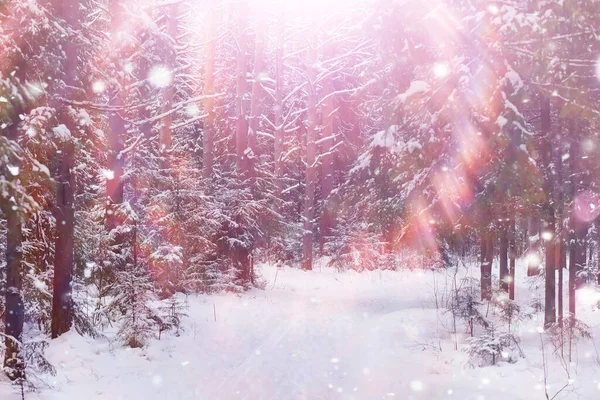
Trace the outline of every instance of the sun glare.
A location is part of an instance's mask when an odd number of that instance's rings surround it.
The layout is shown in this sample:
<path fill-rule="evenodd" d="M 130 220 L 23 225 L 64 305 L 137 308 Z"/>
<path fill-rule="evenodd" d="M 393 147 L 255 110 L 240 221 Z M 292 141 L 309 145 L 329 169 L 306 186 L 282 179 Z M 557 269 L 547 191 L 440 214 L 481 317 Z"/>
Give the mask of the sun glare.
<path fill-rule="evenodd" d="M 151 85 L 157 88 L 164 88 L 168 86 L 172 83 L 173 75 L 172 77 L 172 72 L 168 67 L 164 66 L 156 66 L 151 69 L 149 74 L 148 79 Z"/>
<path fill-rule="evenodd" d="M 448 64 L 444 62 L 439 62 L 441 63 L 436 63 L 433 68 L 433 72 L 435 77 L 439 78 L 443 78 L 449 75 L 450 71 Z"/>

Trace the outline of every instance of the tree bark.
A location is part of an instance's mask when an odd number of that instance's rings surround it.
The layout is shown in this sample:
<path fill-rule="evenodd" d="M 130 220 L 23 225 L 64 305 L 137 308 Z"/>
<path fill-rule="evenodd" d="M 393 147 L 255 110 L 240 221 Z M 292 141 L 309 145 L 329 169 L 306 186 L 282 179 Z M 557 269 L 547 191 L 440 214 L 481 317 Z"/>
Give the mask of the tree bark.
<path fill-rule="evenodd" d="M 57 184 L 57 201 L 55 209 L 55 215 L 57 230 L 57 236 L 55 244 L 55 254 L 51 326 L 51 337 L 56 338 L 71 329 L 73 318 L 72 283 L 73 265 L 74 203 L 74 178 L 72 172 L 74 165 L 75 150 L 73 140 L 69 139 L 64 141 L 56 178 Z M 68 100 L 72 95 L 70 89 L 77 84 L 78 49 L 75 41 L 70 38 L 65 44 L 66 62 L 64 66 L 66 91 L 65 96 Z M 64 19 L 74 32 L 79 31 L 79 2 L 70 0 L 64 0 L 62 11 Z M 68 118 L 64 109 L 59 114 L 59 118 Z"/>
<path fill-rule="evenodd" d="M 490 300 L 492 296 L 492 266 L 494 253 L 493 252 L 494 245 L 493 244 L 493 234 L 491 229 L 486 229 L 482 236 L 481 249 L 481 292 L 482 300 Z"/>
<path fill-rule="evenodd" d="M 600 221 L 598 218 L 596 221 L 596 255 L 597 261 L 596 259 L 597 265 L 597 283 L 600 287 Z"/>
<path fill-rule="evenodd" d="M 246 30 L 247 7 L 241 6 L 237 28 L 237 47 L 236 58 L 237 62 L 236 71 L 236 98 L 235 102 L 236 124 L 236 156 L 238 174 L 242 177 L 247 173 L 247 155 L 246 153 L 248 145 L 248 125 L 246 117 L 246 105 L 245 98 L 247 90 L 246 39 Z"/>
<path fill-rule="evenodd" d="M 334 133 L 334 124 L 335 100 L 332 94 L 334 91 L 332 76 L 327 77 L 323 86 L 323 97 L 328 96 L 324 102 L 322 112 L 322 125 L 321 152 L 322 156 L 321 173 L 322 178 L 321 191 L 321 197 L 323 204 L 323 208 L 320 223 L 320 249 L 322 253 L 327 237 L 331 235 L 334 220 L 332 207 L 327 200 L 333 189 L 334 185 L 333 173 L 334 161 L 334 157 L 332 153 L 335 142 L 333 137 Z"/>
<path fill-rule="evenodd" d="M 5 341 L 4 367 L 8 377 L 12 380 L 24 379 L 24 363 L 21 344 L 24 320 L 24 301 L 22 293 L 22 224 L 18 205 L 15 200 L 16 193 L 11 193 L 10 197 L 2 197 L 2 203 L 6 220 L 6 278 L 4 323 L 6 336 Z M 8 139 L 16 142 L 18 135 L 18 126 L 16 123 L 6 128 L 6 135 Z M 4 176 L 10 181 L 15 182 L 18 178 L 5 167 Z M 19 156 L 10 159 L 12 165 L 18 168 L 20 167 Z"/>
<path fill-rule="evenodd" d="M 74 202 L 74 181 L 72 173 L 74 153 L 72 142 L 64 145 L 57 178 L 58 188 L 56 209 L 55 214 L 57 230 L 57 237 L 55 245 L 55 263 L 53 284 L 54 288 L 53 293 L 51 327 L 52 338 L 56 338 L 71 329 L 73 317 L 72 286 L 73 262 Z"/>
<path fill-rule="evenodd" d="M 508 294 L 509 291 L 509 286 L 510 282 L 508 261 L 509 245 L 508 229 L 506 226 L 502 226 L 500 235 L 499 262 L 499 269 L 500 289 Z"/>
<path fill-rule="evenodd" d="M 253 79 L 251 97 L 250 116 L 248 134 L 248 143 L 249 155 L 253 160 L 257 152 L 256 146 L 257 142 L 257 134 L 261 113 L 260 109 L 263 97 L 261 83 L 264 72 L 264 58 L 265 22 L 260 14 L 258 18 L 255 37 L 255 49 L 254 58 Z M 251 170 L 254 167 L 250 165 Z"/>
<path fill-rule="evenodd" d="M 317 54 L 317 43 L 316 34 L 313 34 L 308 51 L 308 111 L 306 139 L 307 143 L 306 152 L 306 167 L 305 190 L 303 224 L 303 245 L 302 268 L 305 270 L 311 270 L 313 262 L 312 258 L 313 254 L 313 229 L 314 207 L 316 180 L 316 168 L 315 164 L 316 158 L 316 132 L 317 114 L 316 91 L 316 82 L 317 72 L 316 68 Z"/>
<path fill-rule="evenodd" d="M 251 156 L 248 151 L 248 127 L 246 103 L 245 99 L 247 91 L 247 70 L 246 55 L 247 51 L 246 36 L 246 28 L 248 11 L 246 2 L 242 2 L 239 12 L 239 17 L 237 27 L 237 44 L 238 48 L 236 57 L 237 61 L 236 73 L 237 77 L 236 84 L 236 100 L 235 104 L 236 116 L 236 165 L 239 178 L 243 180 L 248 177 L 249 169 L 249 160 Z M 242 244 L 243 228 L 238 220 L 238 226 L 234 228 L 234 232 L 233 237 L 240 239 L 234 246 L 232 253 L 234 263 L 238 265 L 239 275 L 243 282 L 249 282 L 252 280 L 251 273 L 250 250 Z"/>
<path fill-rule="evenodd" d="M 514 210 L 509 223 L 509 258 L 510 262 L 509 271 L 509 300 L 515 300 L 515 291 L 516 263 L 517 254 L 516 243 L 516 231 L 514 215 Z"/>
<path fill-rule="evenodd" d="M 579 219 L 575 212 L 575 205 L 573 204 L 570 210 L 569 219 L 570 232 L 569 261 L 569 281 L 568 285 L 569 303 L 569 317 L 574 318 L 576 314 L 576 302 L 577 274 L 585 265 L 585 249 L 583 244 L 585 236 L 585 232 L 586 228 L 584 222 Z M 569 122 L 569 137 L 575 139 L 575 143 L 570 148 L 570 155 L 569 159 L 571 188 L 573 201 L 575 200 L 580 191 L 581 186 L 582 172 L 581 157 L 576 122 L 572 118 Z"/>
<path fill-rule="evenodd" d="M 277 41 L 275 60 L 275 88 L 274 97 L 275 101 L 274 108 L 274 123 L 275 127 L 274 152 L 274 172 L 277 198 L 281 200 L 283 193 L 283 162 L 282 158 L 283 154 L 284 135 L 283 120 L 283 91 L 284 69 L 283 57 L 284 55 L 284 34 L 283 30 L 284 24 L 283 17 L 281 17 Z"/>
<path fill-rule="evenodd" d="M 124 156 L 122 152 L 124 148 L 124 143 L 126 131 L 125 122 L 121 115 L 124 111 L 112 111 L 109 116 L 108 148 L 107 161 L 107 165 L 113 176 L 107 176 L 106 188 L 107 192 L 106 194 L 108 203 L 106 223 L 109 232 L 117 228 L 120 223 L 116 210 L 117 207 L 123 203 L 124 197 L 124 186 L 122 178 L 124 169 Z M 122 9 L 118 0 L 112 0 L 110 4 L 112 32 L 111 38 L 117 38 L 116 34 L 122 22 Z M 119 109 L 124 105 L 124 94 L 122 90 L 126 85 L 118 79 L 116 87 L 111 88 L 111 92 L 109 96 L 109 103 L 112 108 Z M 112 62 L 115 68 L 120 68 L 122 54 L 118 51 L 118 44 L 115 39 L 111 44 L 115 50 L 112 58 Z"/>
<path fill-rule="evenodd" d="M 172 133 L 173 113 L 169 112 L 172 108 L 175 97 L 175 92 L 174 73 L 177 62 L 175 44 L 177 43 L 178 23 L 178 4 L 175 2 L 167 6 L 166 19 L 166 33 L 171 40 L 166 47 L 166 53 L 162 56 L 166 58 L 168 66 L 172 75 L 172 80 L 165 89 L 163 93 L 162 110 L 161 110 L 164 115 L 161 119 L 159 131 L 159 141 L 160 151 L 163 155 L 162 168 L 166 170 L 169 166 L 168 157 L 168 153 L 171 147 L 172 139 Z"/>
<path fill-rule="evenodd" d="M 204 76 L 204 93 L 206 97 L 204 101 L 204 106 L 206 117 L 204 121 L 202 142 L 203 146 L 203 164 L 202 175 L 204 179 L 210 178 L 212 174 L 214 151 L 214 127 L 215 123 L 214 98 L 211 96 L 215 94 L 215 66 L 217 31 L 216 25 L 217 19 L 215 8 L 211 6 L 208 11 L 208 15 L 206 20 L 207 32 L 206 62 Z"/>
<path fill-rule="evenodd" d="M 529 244 L 527 275 L 532 276 L 538 275 L 540 272 L 540 263 L 539 259 L 540 253 L 539 247 L 540 237 L 540 227 L 539 218 L 536 216 L 530 216 L 528 220 L 528 246 Z"/>
<path fill-rule="evenodd" d="M 545 243 L 545 303 L 544 326 L 547 328 L 553 325 L 556 321 L 556 281 L 555 250 L 556 235 L 555 218 L 555 213 L 553 203 L 553 191 L 554 187 L 552 165 L 552 159 L 553 153 L 552 148 L 551 127 L 551 111 L 550 98 L 546 96 L 542 96 L 540 105 L 541 107 L 541 126 L 542 144 L 541 149 L 543 165 L 545 171 L 543 184 L 545 193 L 544 214 L 545 225 L 543 229 L 542 237 Z"/>
<path fill-rule="evenodd" d="M 561 151 L 563 147 L 559 145 L 554 158 L 556 167 L 556 177 L 557 183 L 556 188 L 557 202 L 557 222 L 556 233 L 555 256 L 555 266 L 558 272 L 557 293 L 557 315 L 559 327 L 562 327 L 564 318 L 564 301 L 563 292 L 564 276 L 563 272 L 566 265 L 565 238 L 564 219 L 565 221 L 564 186 L 565 182 L 562 156 Z M 560 122 L 558 129 L 559 138 L 562 133 L 562 119 Z"/>

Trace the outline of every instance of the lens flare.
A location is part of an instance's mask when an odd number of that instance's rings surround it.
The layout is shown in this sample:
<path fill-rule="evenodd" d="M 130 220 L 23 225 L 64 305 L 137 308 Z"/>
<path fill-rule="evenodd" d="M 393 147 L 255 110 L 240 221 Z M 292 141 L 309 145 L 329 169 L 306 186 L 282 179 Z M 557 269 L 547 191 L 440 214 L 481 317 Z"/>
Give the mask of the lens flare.
<path fill-rule="evenodd" d="M 433 68 L 433 73 L 435 77 L 439 78 L 443 78 L 449 75 L 450 71 L 450 69 L 447 63 L 443 62 L 441 63 L 436 63 Z"/>
<path fill-rule="evenodd" d="M 600 196 L 594 192 L 588 190 L 578 194 L 574 200 L 573 210 L 575 217 L 581 220 L 586 222 L 590 222 L 596 219 L 600 213 Z"/>
<path fill-rule="evenodd" d="M 151 85 L 157 88 L 164 88 L 170 85 L 173 80 L 172 71 L 168 68 L 164 66 L 156 66 L 151 69 L 149 74 L 148 79 Z"/>

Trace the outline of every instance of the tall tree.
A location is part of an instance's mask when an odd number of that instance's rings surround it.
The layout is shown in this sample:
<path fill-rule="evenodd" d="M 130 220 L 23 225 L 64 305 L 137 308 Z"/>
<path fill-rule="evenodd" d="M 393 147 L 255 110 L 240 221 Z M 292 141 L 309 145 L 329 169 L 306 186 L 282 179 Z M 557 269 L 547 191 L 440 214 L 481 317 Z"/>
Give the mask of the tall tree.
<path fill-rule="evenodd" d="M 54 271 L 51 332 L 53 339 L 70 330 L 73 322 L 73 306 L 72 293 L 74 244 L 75 206 L 74 198 L 75 186 L 73 171 L 74 166 L 75 148 L 69 129 L 65 123 L 55 128 L 56 133 L 63 140 L 56 179 L 57 183 L 57 200 L 55 211 L 57 234 L 55 248 L 55 266 Z M 61 14 L 68 28 L 70 39 L 64 43 L 65 61 L 64 68 L 65 74 L 63 95 L 65 99 L 72 99 L 74 95 L 74 90 L 78 85 L 78 64 L 79 2 L 72 0 L 64 0 L 61 4 Z M 59 112 L 59 120 L 67 122 L 69 118 L 69 108 L 64 104 Z"/>
<path fill-rule="evenodd" d="M 317 146 L 316 142 L 317 112 L 317 95 L 316 91 L 317 77 L 317 34 L 313 33 L 309 42 L 308 53 L 306 61 L 307 67 L 307 81 L 308 79 L 306 138 L 306 162 L 305 191 L 303 215 L 302 269 L 307 270 L 311 270 L 313 266 L 313 223 L 315 212 L 316 166 Z"/>
<path fill-rule="evenodd" d="M 542 238 L 545 243 L 545 304 L 544 325 L 546 328 L 552 326 L 556 321 L 556 279 L 555 256 L 556 231 L 555 222 L 554 195 L 554 174 L 552 161 L 553 157 L 550 98 L 542 94 L 540 101 L 540 118 L 541 126 L 540 130 L 542 145 L 541 144 L 542 160 L 545 171 L 544 178 L 544 190 L 545 198 L 543 207 L 544 217 L 544 226 L 542 230 Z"/>

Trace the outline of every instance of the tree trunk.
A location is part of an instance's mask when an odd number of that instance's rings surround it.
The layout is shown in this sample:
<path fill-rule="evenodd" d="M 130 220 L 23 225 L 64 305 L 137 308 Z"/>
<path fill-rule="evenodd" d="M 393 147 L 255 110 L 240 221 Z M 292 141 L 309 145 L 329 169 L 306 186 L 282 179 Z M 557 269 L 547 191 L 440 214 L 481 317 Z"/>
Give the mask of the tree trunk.
<path fill-rule="evenodd" d="M 510 220 L 509 235 L 509 258 L 510 262 L 509 271 L 509 300 L 515 300 L 516 268 L 517 249 L 516 246 L 516 229 L 515 225 L 514 212 Z"/>
<path fill-rule="evenodd" d="M 490 300 L 492 296 L 492 278 L 493 248 L 493 234 L 490 229 L 486 229 L 482 236 L 481 243 L 481 294 L 482 300 Z"/>
<path fill-rule="evenodd" d="M 284 35 L 283 31 L 284 23 L 282 16 L 280 23 L 277 39 L 276 57 L 275 64 L 275 86 L 274 99 L 275 97 L 274 112 L 275 138 L 274 141 L 274 172 L 276 187 L 276 195 L 278 199 L 282 200 L 283 184 L 283 162 L 282 158 L 283 154 L 284 135 L 283 118 L 283 91 L 284 69 L 283 57 L 284 53 Z"/>
<path fill-rule="evenodd" d="M 539 218 L 536 216 L 530 216 L 528 220 L 528 248 L 529 246 L 527 262 L 528 260 L 527 275 L 530 276 L 534 276 L 540 274 L 540 253 L 539 249 L 540 235 L 540 227 Z"/>
<path fill-rule="evenodd" d="M 238 31 L 237 36 L 237 47 L 236 58 L 237 62 L 236 73 L 236 98 L 235 102 L 236 124 L 236 157 L 238 174 L 241 177 L 245 176 L 247 169 L 247 156 L 246 152 L 248 145 L 248 126 L 246 116 L 246 105 L 245 98 L 247 90 L 246 39 L 246 30 L 247 7 L 243 6 L 239 13 L 239 18 L 237 27 Z"/>
<path fill-rule="evenodd" d="M 124 156 L 122 152 L 124 148 L 124 142 L 126 133 L 125 122 L 121 115 L 125 110 L 110 111 L 109 120 L 108 145 L 107 164 L 108 168 L 111 173 L 107 178 L 106 187 L 107 191 L 106 195 L 108 201 L 106 223 L 109 232 L 117 228 L 120 223 L 119 217 L 116 212 L 116 208 L 123 203 L 124 197 L 124 186 L 122 178 L 124 167 Z M 118 49 L 116 41 L 117 36 L 116 34 L 122 23 L 122 9 L 118 0 L 112 0 L 110 4 L 112 30 L 113 34 L 111 36 L 114 40 L 111 44 L 114 49 Z M 112 88 L 109 97 L 109 103 L 112 108 L 119 109 L 123 107 L 125 94 L 123 90 L 125 83 L 117 79 L 118 85 Z M 114 50 L 112 62 L 116 69 L 121 69 L 121 60 L 122 54 L 118 51 Z"/>
<path fill-rule="evenodd" d="M 57 230 L 57 236 L 55 244 L 55 250 L 51 328 L 51 337 L 56 338 L 71 329 L 73 318 L 72 283 L 73 263 L 74 206 L 74 192 L 75 188 L 72 170 L 74 166 L 75 148 L 72 138 L 64 141 L 62 152 L 60 158 L 56 180 L 57 184 L 57 201 L 55 209 L 55 215 Z M 65 45 L 66 64 L 64 65 L 66 90 L 65 96 L 68 100 L 71 96 L 70 89 L 76 85 L 77 79 L 78 49 L 71 37 Z M 63 5 L 63 17 L 75 33 L 79 30 L 79 2 L 68 0 Z M 59 118 L 63 118 L 67 112 L 63 111 L 59 113 Z"/>
<path fill-rule="evenodd" d="M 585 252 L 584 243 L 586 227 L 584 222 L 580 219 L 574 211 L 575 206 L 573 205 L 570 210 L 569 220 L 570 230 L 569 263 L 569 282 L 568 286 L 569 298 L 569 311 L 570 317 L 574 318 L 576 314 L 576 291 L 578 284 L 577 273 L 585 267 Z M 575 144 L 570 147 L 570 155 L 569 159 L 571 188 L 573 201 L 575 200 L 582 186 L 581 182 L 582 178 L 581 152 L 579 146 L 579 140 L 575 140 Z M 579 138 L 576 122 L 572 118 L 569 122 L 569 138 Z"/>
<path fill-rule="evenodd" d="M 255 39 L 255 48 L 254 61 L 253 78 L 251 98 L 250 114 L 248 134 L 248 143 L 249 155 L 253 160 L 257 153 L 256 145 L 257 141 L 257 133 L 259 125 L 259 120 L 261 116 L 262 90 L 262 78 L 265 73 L 264 68 L 264 58 L 263 54 L 264 50 L 265 32 L 264 20 L 259 14 L 258 18 Z M 249 167 L 253 170 L 253 164 Z"/>
<path fill-rule="evenodd" d="M 563 273 L 566 261 L 565 235 L 564 222 L 565 218 L 564 189 L 565 182 L 562 155 L 562 145 L 559 145 L 554 158 L 554 162 L 556 166 L 556 191 L 557 199 L 556 203 L 557 211 L 557 220 L 555 250 L 555 266 L 558 272 L 557 293 L 557 315 L 559 327 L 562 327 L 564 318 L 564 302 L 563 291 L 564 278 Z M 562 119 L 559 119 L 558 133 L 560 138 L 562 135 Z"/>
<path fill-rule="evenodd" d="M 168 157 L 168 153 L 171 147 L 172 139 L 172 133 L 173 113 L 169 111 L 173 108 L 173 103 L 175 99 L 175 92 L 174 73 L 177 61 L 175 45 L 177 42 L 178 20 L 178 4 L 175 2 L 167 6 L 166 19 L 166 34 L 171 39 L 166 46 L 166 54 L 163 55 L 166 59 L 170 71 L 172 80 L 165 89 L 163 93 L 162 109 L 161 111 L 164 115 L 161 119 L 159 131 L 159 141 L 160 151 L 162 155 L 162 168 L 166 170 L 169 166 Z"/>
<path fill-rule="evenodd" d="M 211 96 L 215 94 L 215 66 L 217 31 L 216 22 L 217 24 L 217 17 L 214 7 L 209 7 L 208 14 L 206 19 L 207 33 L 206 62 L 204 76 L 204 92 L 206 96 L 204 102 L 204 106 L 206 117 L 204 121 L 202 142 L 203 146 L 203 178 L 206 179 L 210 178 L 212 174 L 214 151 L 214 128 L 215 122 L 214 103 L 215 99 Z"/>
<path fill-rule="evenodd" d="M 555 244 L 555 226 L 554 215 L 550 214 L 548 217 L 546 230 L 554 235 L 551 240 L 547 240 L 545 254 L 546 259 L 545 262 L 545 313 L 544 326 L 549 327 L 556 322 L 556 285 Z"/>
<path fill-rule="evenodd" d="M 248 177 L 249 169 L 249 158 L 251 155 L 248 151 L 248 123 L 246 115 L 247 112 L 245 99 L 247 90 L 246 37 L 247 7 L 246 3 L 242 3 L 241 9 L 239 11 L 239 18 L 237 28 L 237 66 L 236 73 L 237 77 L 236 84 L 236 153 L 237 169 L 240 180 Z M 244 234 L 240 221 L 235 221 L 238 222 L 238 227 L 234 228 L 235 233 L 233 236 L 240 240 L 235 244 L 232 253 L 234 262 L 238 265 L 240 276 L 243 282 L 250 282 L 252 278 L 251 276 L 250 253 L 248 248 L 242 243 Z"/>
<path fill-rule="evenodd" d="M 321 150 L 322 158 L 321 173 L 322 177 L 321 192 L 321 198 L 323 203 L 323 207 L 320 224 L 321 237 L 320 238 L 320 249 L 322 253 L 327 237 L 331 235 L 334 220 L 332 207 L 327 200 L 333 189 L 334 185 L 333 173 L 334 163 L 334 157 L 332 153 L 335 142 L 334 137 L 334 124 L 335 100 L 332 94 L 334 91 L 332 76 L 326 78 L 323 89 L 323 97 L 328 96 L 324 102 L 322 113 L 322 124 L 323 128 L 321 138 Z"/>
<path fill-rule="evenodd" d="M 508 294 L 510 283 L 509 270 L 508 261 L 509 245 L 509 241 L 508 226 L 502 226 L 500 235 L 499 262 L 499 269 L 500 289 Z"/>
<path fill-rule="evenodd" d="M 596 259 L 597 265 L 597 283 L 600 287 L 600 220 L 596 220 L 596 239 L 597 237 L 596 244 L 596 255 L 597 261 Z"/>
<path fill-rule="evenodd" d="M 212 174 L 214 151 L 214 130 L 215 120 L 214 105 L 215 83 L 215 65 L 217 32 L 217 14 L 214 7 L 209 5 L 205 24 L 207 31 L 206 60 L 204 74 L 204 92 L 205 96 L 204 103 L 204 109 L 206 116 L 204 121 L 202 143 L 203 147 L 202 160 L 202 175 L 204 179 L 210 178 Z"/>
<path fill-rule="evenodd" d="M 57 237 L 55 247 L 54 286 L 52 308 L 52 319 L 51 324 L 52 338 L 55 338 L 70 330 L 72 324 L 73 314 L 72 292 L 73 256 L 74 206 L 74 181 L 72 173 L 74 153 L 73 143 L 68 143 L 63 148 L 57 179 L 58 187 L 56 210 L 55 214 L 57 230 Z"/>
<path fill-rule="evenodd" d="M 19 205 L 15 202 L 16 194 L 11 193 L 10 196 L 2 197 L 2 203 L 6 220 L 6 278 L 4 324 L 6 337 L 5 342 L 4 367 L 8 377 L 12 380 L 24 379 L 24 363 L 21 345 L 24 319 L 24 306 L 22 292 L 22 226 Z M 6 135 L 8 139 L 16 142 L 18 135 L 18 126 L 16 123 L 6 128 Z M 19 178 L 13 175 L 6 167 L 3 175 L 10 181 L 14 181 Z M 10 159 L 12 166 L 20 168 L 19 155 Z"/>
<path fill-rule="evenodd" d="M 306 171 L 303 226 L 304 230 L 303 235 L 303 246 L 302 269 L 307 270 L 312 270 L 313 240 L 313 229 L 314 207 L 316 179 L 315 163 L 316 161 L 316 125 L 317 121 L 316 82 L 317 72 L 316 68 L 317 54 L 317 45 L 316 34 L 313 35 L 308 52 L 308 111 L 306 139 L 307 143 L 306 152 Z"/>
<path fill-rule="evenodd" d="M 553 191 L 554 187 L 552 165 L 552 159 L 553 153 L 552 149 L 551 126 L 551 111 L 550 98 L 546 96 L 542 96 L 540 105 L 541 107 L 541 126 L 542 144 L 541 149 L 543 165 L 545 171 L 544 178 L 544 192 L 546 197 L 544 205 L 544 215 L 545 225 L 542 232 L 542 237 L 545 243 L 545 303 L 544 326 L 547 328 L 556 322 L 556 285 L 555 246 L 556 238 L 555 215 L 553 203 Z"/>
<path fill-rule="evenodd" d="M 563 323 L 564 314 L 563 295 L 563 282 L 564 284 L 563 270 L 565 267 L 566 258 L 565 255 L 565 248 L 564 241 L 562 237 L 562 228 L 560 234 L 558 238 L 558 243 L 556 247 L 556 267 L 558 271 L 557 294 L 558 303 L 557 308 L 558 322 L 561 327 Z M 560 221 L 559 224 L 563 224 Z"/>

